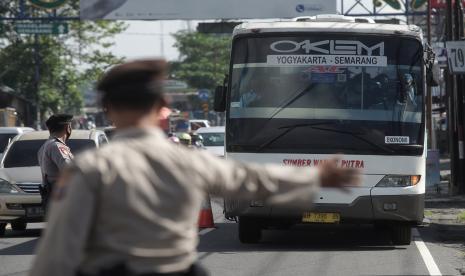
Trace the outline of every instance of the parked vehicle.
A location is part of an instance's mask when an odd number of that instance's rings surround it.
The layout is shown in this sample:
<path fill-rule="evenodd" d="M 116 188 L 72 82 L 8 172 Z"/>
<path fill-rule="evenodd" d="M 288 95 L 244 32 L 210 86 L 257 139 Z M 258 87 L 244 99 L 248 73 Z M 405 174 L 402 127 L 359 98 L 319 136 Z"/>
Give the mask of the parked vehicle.
<path fill-rule="evenodd" d="M 0 161 L 1 159 L 3 154 L 10 141 L 17 135 L 22 133 L 34 131 L 34 129 L 33 128 L 25 127 L 0 127 Z"/>
<path fill-rule="evenodd" d="M 11 224 L 13 230 L 25 230 L 28 222 L 41 222 L 44 218 L 44 213 L 41 203 L 41 198 L 39 192 L 39 186 L 42 180 L 40 168 L 38 162 L 37 153 L 39 149 L 49 137 L 49 131 L 36 131 L 21 134 L 15 137 L 8 146 L 0 163 L 0 236 L 5 233 L 5 228 L 7 223 Z M 76 154 L 84 150 L 99 147 L 109 142 L 104 132 L 100 130 L 73 130 L 72 134 L 67 144 L 71 149 L 72 153 Z"/>
<path fill-rule="evenodd" d="M 219 126 L 215 127 L 204 127 L 197 129 L 196 133 L 202 136 L 203 140 L 203 145 L 206 149 L 208 151 L 215 155 L 220 157 L 224 157 L 225 130 L 225 126 Z"/>

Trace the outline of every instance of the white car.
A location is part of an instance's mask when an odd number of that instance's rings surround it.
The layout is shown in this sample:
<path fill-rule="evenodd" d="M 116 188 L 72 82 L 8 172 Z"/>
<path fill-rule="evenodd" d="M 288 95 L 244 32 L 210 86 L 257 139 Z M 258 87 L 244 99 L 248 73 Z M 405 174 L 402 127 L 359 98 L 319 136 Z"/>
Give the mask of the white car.
<path fill-rule="evenodd" d="M 8 145 L 9 143 L 16 135 L 28 132 L 34 131 L 34 129 L 29 127 L 0 127 L 0 161 L 1 159 L 4 151 Z"/>
<path fill-rule="evenodd" d="M 224 157 L 225 130 L 225 126 L 219 126 L 215 127 L 206 127 L 200 128 L 195 132 L 203 137 L 203 144 L 208 151 L 215 155 L 220 157 Z"/>
<path fill-rule="evenodd" d="M 41 204 L 41 197 L 39 191 L 39 186 L 42 181 L 41 172 L 38 163 L 37 153 L 39 149 L 49 137 L 49 131 L 35 131 L 21 134 L 15 137 L 8 146 L 0 163 L 0 236 L 4 235 L 7 222 L 11 224 L 13 230 L 24 230 L 29 222 L 40 222 L 44 220 L 44 213 Z M 104 132 L 100 130 L 73 130 L 72 134 L 67 143 L 74 155 L 82 150 L 95 148 L 109 142 Z"/>

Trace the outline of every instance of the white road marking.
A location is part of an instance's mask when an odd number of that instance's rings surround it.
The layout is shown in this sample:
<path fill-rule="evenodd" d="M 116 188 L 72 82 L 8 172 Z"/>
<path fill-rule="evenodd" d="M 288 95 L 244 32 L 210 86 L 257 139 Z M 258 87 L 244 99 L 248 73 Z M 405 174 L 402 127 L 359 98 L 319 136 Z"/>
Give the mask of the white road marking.
<path fill-rule="evenodd" d="M 214 228 L 207 228 L 205 229 L 201 229 L 203 230 L 199 231 L 199 235 L 204 235 L 216 229 Z"/>
<path fill-rule="evenodd" d="M 426 245 L 421 238 L 420 234 L 416 228 L 412 228 L 415 243 L 421 255 L 430 275 L 438 276 L 442 275 L 440 271 L 431 254 Z"/>

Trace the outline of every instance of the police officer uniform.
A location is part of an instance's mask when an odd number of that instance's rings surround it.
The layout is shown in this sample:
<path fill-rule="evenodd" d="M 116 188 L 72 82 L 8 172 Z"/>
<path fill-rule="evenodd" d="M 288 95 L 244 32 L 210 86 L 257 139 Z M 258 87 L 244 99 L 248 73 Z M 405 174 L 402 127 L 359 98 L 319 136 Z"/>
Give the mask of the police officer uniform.
<path fill-rule="evenodd" d="M 187 270 L 195 262 L 198 239 L 198 213 L 205 194 L 234 196 L 243 200 L 258 198 L 274 204 L 283 203 L 294 203 L 308 210 L 319 185 L 318 172 L 312 168 L 295 168 L 278 165 L 256 166 L 222 160 L 203 151 L 195 151 L 175 145 L 169 141 L 161 130 L 133 129 L 117 133 L 111 143 L 93 152 L 85 152 L 75 159 L 70 169 L 72 177 L 66 183 L 63 199 L 51 201 L 51 211 L 45 233 L 41 240 L 33 267 L 30 275 L 44 276 L 59 275 L 74 275 L 75 271 L 82 270 L 88 275 L 98 275 L 99 270 L 117 265 L 122 262 L 138 275 L 153 273 L 171 273 Z"/>
<path fill-rule="evenodd" d="M 41 186 L 41 193 L 43 201 L 43 205 L 47 206 L 49 196 L 54 185 L 57 180 L 60 173 L 65 166 L 70 163 L 73 158 L 70 148 L 66 145 L 65 141 L 51 135 L 38 151 L 38 159 L 41 170 L 43 182 Z M 64 114 L 59 114 L 53 115 L 46 121 L 47 128 L 52 129 L 57 126 L 70 124 L 73 117 L 72 115 Z"/>
<path fill-rule="evenodd" d="M 56 184 L 61 196 L 53 196 L 47 227 L 38 247 L 37 255 L 29 274 L 34 276 L 75 275 L 78 270 L 84 275 L 110 275 L 101 272 L 107 268 L 127 267 L 135 275 L 187 275 L 195 263 L 198 240 L 198 216 L 205 194 L 236 197 L 245 200 L 258 199 L 270 204 L 292 203 L 306 210 L 311 207 L 312 199 L 319 189 L 320 178 L 318 169 L 285 167 L 276 164 L 260 166 L 219 159 L 204 151 L 193 151 L 185 147 L 180 147 L 168 141 L 161 129 L 151 126 L 127 128 L 116 133 L 111 143 L 96 150 L 85 152 L 74 160 L 72 165 L 66 169 L 62 179 Z M 146 90 L 141 81 L 139 87 L 129 82 L 129 74 L 134 79 L 149 78 L 151 82 L 154 78 L 141 69 L 147 62 L 141 64 L 135 62 L 117 67 L 113 72 L 120 83 L 114 87 L 114 93 L 123 93 L 126 85 L 131 94 L 118 94 L 116 100 L 129 102 L 140 93 L 157 93 L 156 89 Z M 138 76 L 130 73 L 137 70 L 142 71 Z"/>

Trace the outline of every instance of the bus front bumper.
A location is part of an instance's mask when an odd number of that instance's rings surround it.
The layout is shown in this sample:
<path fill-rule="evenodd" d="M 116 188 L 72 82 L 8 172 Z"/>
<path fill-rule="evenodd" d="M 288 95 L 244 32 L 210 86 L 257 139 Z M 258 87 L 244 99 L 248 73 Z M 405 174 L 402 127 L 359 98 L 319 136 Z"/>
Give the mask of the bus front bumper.
<path fill-rule="evenodd" d="M 359 197 L 350 204 L 316 204 L 307 212 L 324 213 L 336 213 L 340 215 L 340 223 L 365 223 L 388 222 L 415 224 L 419 224 L 423 221 L 424 211 L 424 194 L 418 194 L 414 195 L 387 195 L 365 196 Z M 251 207 L 248 202 L 249 207 L 242 204 L 241 208 L 230 209 L 226 208 L 226 216 L 246 216 L 278 221 L 286 221 L 296 223 L 301 222 L 302 218 L 303 210 L 287 208 L 280 206 L 259 206 Z"/>

